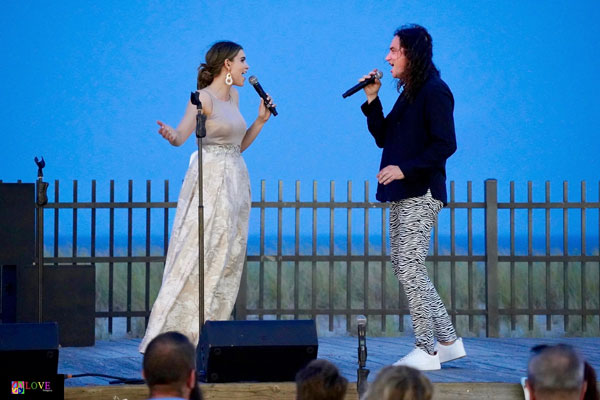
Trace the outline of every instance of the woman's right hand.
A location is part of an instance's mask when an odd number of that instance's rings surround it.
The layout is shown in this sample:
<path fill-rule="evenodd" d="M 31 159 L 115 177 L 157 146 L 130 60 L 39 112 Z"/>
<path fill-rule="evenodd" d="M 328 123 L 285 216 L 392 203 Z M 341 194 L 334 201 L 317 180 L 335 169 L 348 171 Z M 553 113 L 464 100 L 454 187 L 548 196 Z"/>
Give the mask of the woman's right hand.
<path fill-rule="evenodd" d="M 177 138 L 177 133 L 175 129 L 168 125 L 160 121 L 157 121 L 157 123 L 160 127 L 158 131 L 159 134 L 164 138 L 170 142 L 168 143 L 174 144 Z"/>
<path fill-rule="evenodd" d="M 369 104 L 373 100 L 378 96 L 378 92 L 381 86 L 381 82 L 379 79 L 375 79 L 374 82 L 364 87 L 364 91 L 367 97 Z M 359 82 L 361 82 L 372 77 L 377 73 L 377 69 L 374 69 L 366 75 L 359 79 Z"/>

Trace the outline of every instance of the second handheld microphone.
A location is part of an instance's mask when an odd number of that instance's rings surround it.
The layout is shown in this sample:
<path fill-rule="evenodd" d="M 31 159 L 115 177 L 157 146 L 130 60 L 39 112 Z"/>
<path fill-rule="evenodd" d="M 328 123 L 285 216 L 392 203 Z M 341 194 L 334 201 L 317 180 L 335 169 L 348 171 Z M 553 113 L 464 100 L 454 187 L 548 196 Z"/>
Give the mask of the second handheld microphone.
<path fill-rule="evenodd" d="M 277 116 L 278 114 L 275 107 L 271 105 L 267 105 L 269 104 L 268 96 L 267 95 L 258 81 L 258 79 L 254 75 L 249 77 L 249 81 L 250 83 L 254 88 L 258 94 L 263 100 L 267 106 L 273 116 Z"/>

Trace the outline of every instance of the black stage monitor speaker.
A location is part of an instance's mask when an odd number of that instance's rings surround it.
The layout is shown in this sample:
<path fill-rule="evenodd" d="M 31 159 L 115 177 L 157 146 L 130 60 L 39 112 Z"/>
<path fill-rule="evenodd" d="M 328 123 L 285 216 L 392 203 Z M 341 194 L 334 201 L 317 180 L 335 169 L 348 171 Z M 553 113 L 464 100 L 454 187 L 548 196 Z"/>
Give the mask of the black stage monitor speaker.
<path fill-rule="evenodd" d="M 0 324 L 0 376 L 12 376 L 16 377 L 20 375 L 34 376 L 47 375 L 56 375 L 58 367 L 58 324 L 53 323 L 10 323 Z"/>
<path fill-rule="evenodd" d="M 264 382 L 293 381 L 297 372 L 317 356 L 318 344 L 315 320 L 272 320 L 270 321 L 207 321 L 204 325 L 197 350 L 197 362 L 200 376 L 207 382 L 224 382 L 257 381 Z"/>
<path fill-rule="evenodd" d="M 58 349 L 58 325 L 54 323 L 6 323 L 0 325 L 0 399 L 12 399 L 35 400 L 39 399 L 52 400 L 64 400 L 64 377 L 57 374 L 59 354 Z"/>

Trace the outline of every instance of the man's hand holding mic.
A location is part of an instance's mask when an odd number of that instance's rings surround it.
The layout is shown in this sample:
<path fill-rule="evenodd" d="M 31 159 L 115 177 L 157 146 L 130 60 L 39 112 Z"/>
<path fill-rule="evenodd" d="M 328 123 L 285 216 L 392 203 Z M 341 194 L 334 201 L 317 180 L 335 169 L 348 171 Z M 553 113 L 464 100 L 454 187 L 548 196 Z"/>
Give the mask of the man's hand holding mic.
<path fill-rule="evenodd" d="M 367 97 L 368 104 L 377 98 L 379 90 L 381 86 L 381 82 L 376 76 L 378 75 L 378 69 L 374 69 L 366 75 L 359 79 L 359 82 L 362 82 L 375 76 L 375 78 L 371 84 L 366 85 L 363 89 Z"/>
<path fill-rule="evenodd" d="M 366 88 L 373 88 L 370 90 L 374 90 L 375 95 L 374 95 L 373 99 L 377 97 L 377 93 L 381 84 L 380 80 L 383 75 L 381 71 L 375 69 L 360 79 L 359 78 L 359 83 L 355 85 L 351 88 L 342 94 L 342 98 L 346 98 L 354 94 L 363 89 L 368 93 Z M 373 100 L 369 99 L 369 103 Z"/>

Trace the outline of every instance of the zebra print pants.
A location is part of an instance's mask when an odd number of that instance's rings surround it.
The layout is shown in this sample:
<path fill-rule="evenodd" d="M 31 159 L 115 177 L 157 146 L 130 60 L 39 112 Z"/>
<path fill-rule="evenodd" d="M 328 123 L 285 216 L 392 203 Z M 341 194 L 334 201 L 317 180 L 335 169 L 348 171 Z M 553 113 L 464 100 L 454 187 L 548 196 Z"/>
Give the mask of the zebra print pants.
<path fill-rule="evenodd" d="M 430 354 L 434 354 L 434 338 L 442 342 L 451 342 L 457 339 L 456 333 L 445 307 L 429 277 L 425 263 L 430 241 L 431 231 L 439 212 L 443 206 L 442 202 L 433 198 L 429 190 L 425 195 L 406 199 L 392 203 L 390 209 L 390 235 L 391 257 L 394 273 L 402 284 L 407 298 L 413 326 L 416 346 Z"/>

